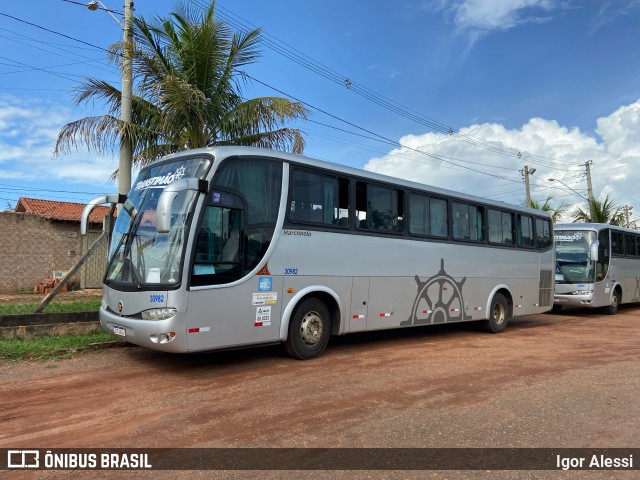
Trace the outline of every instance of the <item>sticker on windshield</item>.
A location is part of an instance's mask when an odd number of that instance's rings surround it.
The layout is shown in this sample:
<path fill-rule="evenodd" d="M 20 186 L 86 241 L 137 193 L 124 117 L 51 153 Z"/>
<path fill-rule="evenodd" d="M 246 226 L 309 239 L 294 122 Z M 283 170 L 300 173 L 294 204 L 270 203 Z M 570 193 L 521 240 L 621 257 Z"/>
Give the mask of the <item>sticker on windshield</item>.
<path fill-rule="evenodd" d="M 150 188 L 163 188 L 171 183 L 180 179 L 185 176 L 186 170 L 184 166 L 179 166 L 173 173 L 169 173 L 165 175 L 152 177 L 148 179 L 138 182 L 135 187 L 136 191 L 145 189 Z"/>
<path fill-rule="evenodd" d="M 194 275 L 211 275 L 215 274 L 215 269 L 213 265 L 209 264 L 195 264 L 194 267 L 194 272 L 193 270 Z"/>
<path fill-rule="evenodd" d="M 150 268 L 147 275 L 146 282 L 149 283 L 160 283 L 161 279 L 160 278 L 160 268 Z"/>
<path fill-rule="evenodd" d="M 581 242 L 584 237 L 583 233 L 576 232 L 571 233 L 556 233 L 554 236 L 554 240 L 557 242 Z"/>

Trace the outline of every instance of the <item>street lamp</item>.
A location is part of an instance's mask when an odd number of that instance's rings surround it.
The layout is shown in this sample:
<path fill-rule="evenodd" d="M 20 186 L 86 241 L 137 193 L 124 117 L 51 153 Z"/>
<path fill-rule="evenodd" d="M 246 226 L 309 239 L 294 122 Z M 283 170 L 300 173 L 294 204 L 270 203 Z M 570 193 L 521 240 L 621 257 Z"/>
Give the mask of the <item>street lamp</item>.
<path fill-rule="evenodd" d="M 120 118 L 121 122 L 125 125 L 131 124 L 132 120 L 132 61 L 131 54 L 133 0 L 125 0 L 124 9 L 124 24 L 120 22 L 102 2 L 94 0 L 86 4 L 87 8 L 92 11 L 100 10 L 100 6 L 112 16 L 116 20 L 123 30 L 122 69 L 121 113 Z M 122 195 L 128 195 L 131 185 L 132 149 L 131 141 L 124 131 L 120 132 L 120 144 L 118 178 L 118 193 Z"/>
<path fill-rule="evenodd" d="M 589 207 L 589 211 L 590 221 L 593 221 L 594 215 L 594 200 L 592 196 L 591 190 L 589 190 L 590 195 L 591 196 L 587 197 L 581 194 L 560 180 L 554 178 L 550 178 L 547 180 L 551 182 L 556 181 L 560 183 L 580 197 L 585 200 L 586 200 Z"/>
<path fill-rule="evenodd" d="M 118 20 L 118 18 L 114 16 L 111 10 L 106 7 L 102 2 L 95 0 L 94 0 L 87 3 L 86 6 L 90 11 L 96 11 L 100 9 L 101 9 L 107 12 L 120 26 L 120 27 L 124 29 L 123 23 Z"/>
<path fill-rule="evenodd" d="M 526 164 L 523 171 L 521 171 L 525 179 L 526 199 L 526 207 L 530 208 L 531 206 L 530 184 L 529 183 L 529 175 L 533 175 L 536 171 L 535 167 L 530 169 L 529 168 Z"/>

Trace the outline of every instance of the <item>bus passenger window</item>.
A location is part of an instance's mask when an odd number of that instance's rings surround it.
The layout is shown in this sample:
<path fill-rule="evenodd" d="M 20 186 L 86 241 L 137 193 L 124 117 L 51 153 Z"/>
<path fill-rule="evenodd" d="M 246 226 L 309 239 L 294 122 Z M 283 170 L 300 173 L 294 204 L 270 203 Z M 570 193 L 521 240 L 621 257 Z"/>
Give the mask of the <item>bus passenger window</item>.
<path fill-rule="evenodd" d="M 356 198 L 355 202 L 356 218 L 356 224 L 358 228 L 366 229 L 368 224 L 367 219 L 367 205 L 366 184 L 362 182 L 356 182 Z"/>
<path fill-rule="evenodd" d="M 410 194 L 409 198 L 410 206 L 409 230 L 411 234 L 425 235 L 429 235 L 429 198 L 425 196 L 413 194 Z"/>
<path fill-rule="evenodd" d="M 527 215 L 519 215 L 519 221 L 517 224 L 517 245 L 520 247 L 535 247 L 535 239 L 533 231 L 533 218 Z"/>
<path fill-rule="evenodd" d="M 482 208 L 471 205 L 454 202 L 452 205 L 453 223 L 453 239 L 480 241 L 484 239 L 483 233 Z"/>
<path fill-rule="evenodd" d="M 536 219 L 536 230 L 537 246 L 542 249 L 546 248 L 552 245 L 551 232 L 550 222 L 548 220 Z"/>
<path fill-rule="evenodd" d="M 448 235 L 447 201 L 442 199 L 432 198 L 430 200 L 430 235 L 438 237 L 447 237 Z"/>
<path fill-rule="evenodd" d="M 397 231 L 397 192 L 390 189 L 374 186 L 368 186 L 367 199 L 368 206 L 367 211 L 370 220 L 369 228 L 384 230 L 390 230 Z"/>
<path fill-rule="evenodd" d="M 625 233 L 624 235 L 625 245 L 625 255 L 628 256 L 636 256 L 636 244 L 635 240 L 634 235 L 629 233 Z"/>
<path fill-rule="evenodd" d="M 488 230 L 489 242 L 498 244 L 513 245 L 513 236 L 512 231 L 513 227 L 512 222 L 512 216 L 510 213 L 489 209 L 488 212 Z"/>
<path fill-rule="evenodd" d="M 297 221 L 330 224 L 338 223 L 339 206 L 339 191 L 337 178 L 314 173 L 297 170 L 292 175 L 289 209 L 289 216 L 292 221 Z"/>
<path fill-rule="evenodd" d="M 409 225 L 410 233 L 420 235 L 428 235 L 440 237 L 447 237 L 447 208 L 446 201 L 444 200 L 411 193 L 409 196 L 409 206 L 410 214 Z"/>

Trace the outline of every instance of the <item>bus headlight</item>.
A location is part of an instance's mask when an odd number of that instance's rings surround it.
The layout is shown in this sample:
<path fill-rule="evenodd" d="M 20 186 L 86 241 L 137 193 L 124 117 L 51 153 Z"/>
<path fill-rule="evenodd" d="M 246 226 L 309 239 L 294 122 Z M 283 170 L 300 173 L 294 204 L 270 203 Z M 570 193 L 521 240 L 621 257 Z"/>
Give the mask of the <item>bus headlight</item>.
<path fill-rule="evenodd" d="M 142 318 L 145 320 L 164 320 L 168 319 L 172 317 L 177 314 L 177 309 L 173 308 L 161 308 L 159 309 L 152 309 L 141 312 Z"/>

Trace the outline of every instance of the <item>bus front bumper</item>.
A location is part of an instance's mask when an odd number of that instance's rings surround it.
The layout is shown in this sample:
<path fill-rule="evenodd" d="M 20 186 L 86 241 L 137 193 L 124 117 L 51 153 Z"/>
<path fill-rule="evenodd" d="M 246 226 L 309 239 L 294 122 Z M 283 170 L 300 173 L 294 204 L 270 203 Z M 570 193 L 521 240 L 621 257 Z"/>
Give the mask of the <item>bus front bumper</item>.
<path fill-rule="evenodd" d="M 554 294 L 554 305 L 561 306 L 569 306 L 586 307 L 590 306 L 593 302 L 593 294 Z"/>
<path fill-rule="evenodd" d="M 107 332 L 122 340 L 151 349 L 176 353 L 182 353 L 187 352 L 187 343 L 185 323 L 180 312 L 167 320 L 146 320 L 120 316 L 101 307 L 99 314 L 101 327 Z"/>

